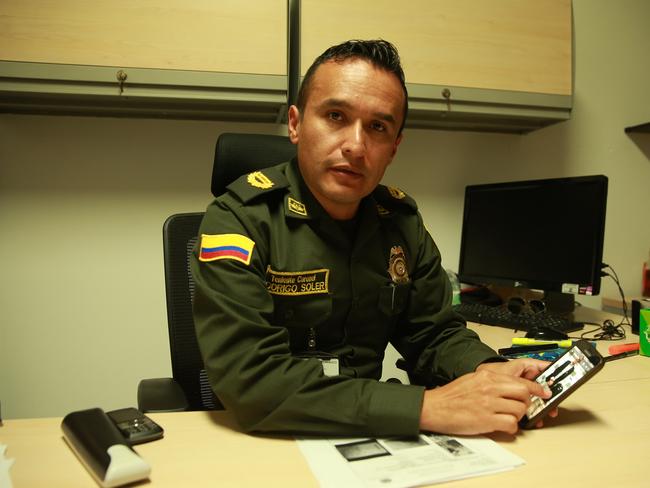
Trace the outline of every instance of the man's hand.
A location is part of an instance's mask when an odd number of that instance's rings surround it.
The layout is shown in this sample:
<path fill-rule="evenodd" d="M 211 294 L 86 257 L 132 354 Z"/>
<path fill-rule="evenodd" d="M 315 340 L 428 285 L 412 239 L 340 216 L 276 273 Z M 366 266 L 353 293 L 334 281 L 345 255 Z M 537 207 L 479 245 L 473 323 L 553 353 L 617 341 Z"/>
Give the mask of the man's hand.
<path fill-rule="evenodd" d="M 425 392 L 421 413 L 420 429 L 442 433 L 464 435 L 472 435 L 499 431 L 515 434 L 518 429 L 518 421 L 524 416 L 532 394 L 547 400 L 551 395 L 551 391 L 530 380 L 546 367 L 548 363 L 531 359 L 523 359 L 506 362 L 481 364 L 475 372 L 465 375 L 443 386 Z"/>
<path fill-rule="evenodd" d="M 476 368 L 476 371 L 487 370 L 499 373 L 512 375 L 529 379 L 533 379 L 551 364 L 550 362 L 529 358 L 521 358 L 504 362 L 483 363 Z M 548 416 L 553 418 L 558 416 L 558 409 L 556 408 L 549 411 Z M 543 420 L 540 420 L 535 426 L 540 429 L 543 425 Z"/>
<path fill-rule="evenodd" d="M 520 359 L 516 359 L 505 362 L 492 362 L 480 364 L 476 369 L 477 372 L 484 370 L 529 379 L 533 379 L 551 363 L 548 362 L 530 358 L 522 358 Z"/>

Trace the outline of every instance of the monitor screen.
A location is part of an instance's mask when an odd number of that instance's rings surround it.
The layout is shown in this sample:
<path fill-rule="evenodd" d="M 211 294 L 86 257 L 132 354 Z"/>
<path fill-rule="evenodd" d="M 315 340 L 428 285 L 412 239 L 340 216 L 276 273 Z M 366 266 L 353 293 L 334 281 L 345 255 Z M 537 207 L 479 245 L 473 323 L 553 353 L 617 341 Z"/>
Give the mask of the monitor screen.
<path fill-rule="evenodd" d="M 459 269 L 459 277 L 462 282 L 485 285 L 489 284 L 574 294 L 597 295 L 600 290 L 600 277 L 603 248 L 608 180 L 605 176 L 599 175 L 466 186 Z"/>

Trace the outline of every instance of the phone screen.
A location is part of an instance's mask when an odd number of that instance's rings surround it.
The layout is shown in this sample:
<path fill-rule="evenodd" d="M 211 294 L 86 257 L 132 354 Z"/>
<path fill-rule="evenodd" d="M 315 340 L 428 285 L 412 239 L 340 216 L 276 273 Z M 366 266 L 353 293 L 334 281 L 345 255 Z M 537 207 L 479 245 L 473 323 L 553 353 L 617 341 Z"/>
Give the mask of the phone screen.
<path fill-rule="evenodd" d="M 600 357 L 594 350 L 593 354 L 586 354 L 579 346 L 573 346 L 538 376 L 535 380 L 542 385 L 546 384 L 550 389 L 552 393 L 551 397 L 547 399 L 542 399 L 534 396 L 525 416 L 530 420 L 544 410 L 556 406 L 571 391 L 572 387 L 588 376 L 590 376 L 590 372 L 595 373 L 594 369 L 601 364 Z"/>

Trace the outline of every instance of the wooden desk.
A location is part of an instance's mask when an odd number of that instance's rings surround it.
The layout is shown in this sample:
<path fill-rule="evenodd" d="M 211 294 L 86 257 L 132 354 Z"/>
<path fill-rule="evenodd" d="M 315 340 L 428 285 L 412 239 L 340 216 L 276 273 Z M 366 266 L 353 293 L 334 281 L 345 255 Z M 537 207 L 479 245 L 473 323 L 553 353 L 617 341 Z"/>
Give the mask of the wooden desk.
<path fill-rule="evenodd" d="M 650 357 L 631 357 L 607 363 L 600 373 L 563 403 L 558 418 L 549 420 L 543 429 L 522 432 L 515 436 L 493 434 L 492 438 L 525 460 L 526 465 L 508 472 L 456 482 L 448 486 L 479 487 L 508 487 L 536 485 L 554 487 L 646 487 L 648 477 L 645 463 L 650 442 Z M 151 480 L 135 486 L 170 487 L 318 487 L 317 483 L 294 441 L 289 438 L 275 438 L 245 435 L 239 432 L 228 412 L 187 412 L 150 415 L 165 428 L 165 439 L 136 447 L 137 452 L 153 466 Z M 96 487 L 96 484 L 62 439 L 59 418 L 7 420 L 0 429 L 0 443 L 8 444 L 7 457 L 16 459 L 11 471 L 14 488 L 33 487 Z M 497 348 L 506 346 L 514 334 L 510 330 L 472 324 L 486 342 Z M 610 343 L 598 345 L 604 354 Z M 632 342 L 637 337 L 630 335 L 624 342 Z"/>

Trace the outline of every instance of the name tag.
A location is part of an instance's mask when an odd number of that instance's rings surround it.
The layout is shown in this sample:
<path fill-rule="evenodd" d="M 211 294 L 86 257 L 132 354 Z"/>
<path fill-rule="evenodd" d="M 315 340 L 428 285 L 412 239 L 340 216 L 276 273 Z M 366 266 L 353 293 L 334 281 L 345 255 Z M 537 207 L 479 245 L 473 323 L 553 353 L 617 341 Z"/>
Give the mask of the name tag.
<path fill-rule="evenodd" d="M 329 269 L 319 269 L 296 272 L 275 271 L 269 266 L 266 272 L 266 287 L 269 292 L 274 295 L 297 296 L 301 295 L 322 294 L 329 294 Z"/>

